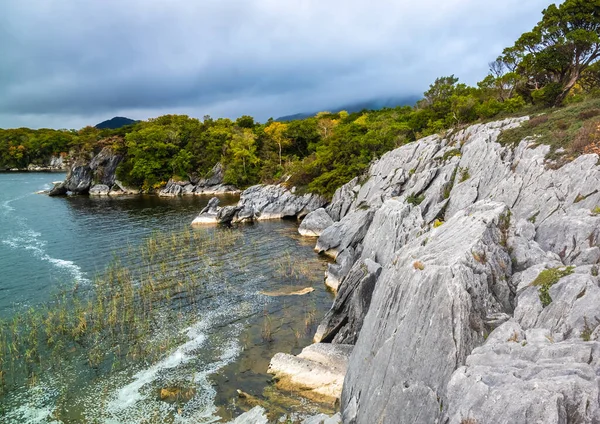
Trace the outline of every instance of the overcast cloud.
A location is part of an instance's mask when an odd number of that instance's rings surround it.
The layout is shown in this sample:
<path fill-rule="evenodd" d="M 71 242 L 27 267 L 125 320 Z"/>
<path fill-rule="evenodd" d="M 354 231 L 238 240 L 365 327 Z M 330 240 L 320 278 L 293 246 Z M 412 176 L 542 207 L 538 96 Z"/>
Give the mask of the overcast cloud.
<path fill-rule="evenodd" d="M 2 0 L 0 17 L 0 127 L 31 127 L 78 128 L 116 116 L 144 119 L 167 113 L 182 113 L 201 118 L 205 115 L 233 117 L 248 113 L 262 120 L 292 113 L 315 111 L 374 98 L 420 95 L 437 76 L 455 74 L 463 81 L 473 84 L 485 76 L 488 63 L 523 32 L 532 29 L 550 0 L 418 0 L 110 0 Z"/>

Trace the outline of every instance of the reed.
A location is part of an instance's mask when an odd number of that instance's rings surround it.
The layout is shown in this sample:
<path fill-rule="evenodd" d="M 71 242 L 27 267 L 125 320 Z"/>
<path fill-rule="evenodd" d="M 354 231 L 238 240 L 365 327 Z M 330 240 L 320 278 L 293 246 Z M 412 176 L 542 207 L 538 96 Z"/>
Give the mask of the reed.
<path fill-rule="evenodd" d="M 0 320 L 0 397 L 12 391 L 36 385 L 45 378 L 59 377 L 74 366 L 83 366 L 99 375 L 122 370 L 134 361 L 154 362 L 162 358 L 186 338 L 178 331 L 198 319 L 198 311 L 194 307 L 200 297 L 204 295 L 207 281 L 221 275 L 218 270 L 210 266 L 208 258 L 219 257 L 230 251 L 242 236 L 240 232 L 221 230 L 213 232 L 186 230 L 163 233 L 155 232 L 136 247 L 130 245 L 123 249 L 123 257 L 116 256 L 107 269 L 88 286 L 75 286 L 56 294 L 48 305 L 18 312 L 9 320 Z"/>

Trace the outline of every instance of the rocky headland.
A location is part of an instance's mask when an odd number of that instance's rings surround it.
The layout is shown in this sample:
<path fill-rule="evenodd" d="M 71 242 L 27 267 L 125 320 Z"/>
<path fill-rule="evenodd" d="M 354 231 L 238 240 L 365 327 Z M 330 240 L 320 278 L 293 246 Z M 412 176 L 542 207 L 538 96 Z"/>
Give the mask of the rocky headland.
<path fill-rule="evenodd" d="M 91 196 L 113 196 L 142 194 L 142 189 L 127 187 L 117 179 L 117 168 L 123 160 L 123 156 L 109 147 L 105 147 L 90 160 L 79 158 L 68 169 L 67 175 L 64 181 L 56 183 L 48 193 L 51 196 L 60 196 L 70 194 L 87 194 Z M 223 182 L 224 170 L 221 164 L 217 163 L 205 178 L 200 178 L 193 176 L 188 180 L 182 181 L 171 179 L 157 194 L 162 197 L 173 197 L 185 195 L 207 195 L 240 193 L 238 189 Z"/>
<path fill-rule="evenodd" d="M 581 155 L 561 166 L 546 159 L 551 147 L 538 144 L 533 136 L 511 147 L 497 142 L 502 131 L 521 125 L 527 117 L 476 125 L 441 136 L 430 136 L 388 152 L 372 164 L 366 174 L 339 188 L 329 204 L 312 195 L 298 196 L 280 186 L 257 186 L 247 190 L 233 209 L 219 208 L 215 200 L 199 217 L 206 223 L 245 221 L 246 217 L 304 217 L 299 233 L 317 238 L 315 250 L 336 260 L 326 272 L 326 282 L 338 295 L 314 336 L 315 343 L 297 356 L 276 354 L 269 368 L 280 384 L 313 398 L 321 396 L 324 402 L 338 398 L 342 423 L 600 423 L 600 278 L 600 164 L 598 154 Z"/>

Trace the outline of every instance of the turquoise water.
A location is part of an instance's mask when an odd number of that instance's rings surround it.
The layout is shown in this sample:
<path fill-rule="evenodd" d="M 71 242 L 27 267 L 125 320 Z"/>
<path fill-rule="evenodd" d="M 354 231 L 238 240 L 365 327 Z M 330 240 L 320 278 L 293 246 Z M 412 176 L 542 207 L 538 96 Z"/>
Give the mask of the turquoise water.
<path fill-rule="evenodd" d="M 104 370 L 91 370 L 80 360 L 65 359 L 65 369 L 48 371 L 23 387 L 14 387 L 0 396 L 0 423 L 86 423 L 189 422 L 200 423 L 225 422 L 249 408 L 237 399 L 236 388 L 260 397 L 273 390 L 266 371 L 270 358 L 277 352 L 296 353 L 310 342 L 317 323 L 331 304 L 332 296 L 322 284 L 325 261 L 313 252 L 314 240 L 299 238 L 296 222 L 276 221 L 241 226 L 234 229 L 239 238 L 230 250 L 213 257 L 210 252 L 177 259 L 171 266 L 176 270 L 191 274 L 200 267 L 212 266 L 216 270 L 202 273 L 206 279 L 196 304 L 178 313 L 186 313 L 185 327 L 178 327 L 177 322 L 166 322 L 156 333 L 173 331 L 184 335 L 184 342 L 172 348 L 156 361 L 149 362 L 143 356 L 138 362 Z M 161 198 L 154 196 L 98 198 L 84 196 L 53 198 L 35 192 L 51 187 L 51 182 L 63 179 L 65 174 L 53 173 L 0 173 L 0 317 L 7 319 L 28 309 L 39 310 L 52 303 L 53 295 L 60 291 L 94 287 L 95 280 L 116 257 L 134 271 L 144 265 L 128 253 L 154 232 L 176 232 L 186 228 L 208 201 L 208 197 Z M 163 387 L 183 386 L 193 389 L 193 395 L 185 404 L 164 402 L 158 395 Z M 262 293 L 311 286 L 316 290 L 305 296 L 268 296 Z M 301 413 L 320 410 L 318 406 L 295 400 L 278 408 Z M 191 230 L 219 235 L 231 230 L 218 227 L 204 227 Z M 236 198 L 226 196 L 221 204 L 234 203 Z M 271 335 L 265 339 L 264 332 L 267 321 Z"/>
<path fill-rule="evenodd" d="M 90 282 L 97 273 L 101 272 L 121 247 L 138 242 L 154 230 L 170 230 L 189 224 L 201 209 L 206 205 L 208 198 L 196 196 L 183 198 L 167 199 L 151 196 L 99 198 L 80 196 L 64 198 L 54 198 L 34 193 L 52 187 L 51 182 L 64 179 L 64 173 L 2 173 L 0 178 L 0 314 L 5 316 L 11 309 L 34 305 L 47 299 L 49 294 L 55 292 L 57 285 Z M 235 198 L 224 198 L 224 202 L 234 202 Z"/>

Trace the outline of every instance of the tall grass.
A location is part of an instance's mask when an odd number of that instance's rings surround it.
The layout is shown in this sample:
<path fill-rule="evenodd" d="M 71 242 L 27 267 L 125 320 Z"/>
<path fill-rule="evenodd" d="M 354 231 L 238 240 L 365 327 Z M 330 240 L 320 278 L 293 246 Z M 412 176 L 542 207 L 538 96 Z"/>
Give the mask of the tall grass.
<path fill-rule="evenodd" d="M 157 361 L 184 340 L 179 330 L 197 318 L 197 313 L 191 313 L 199 298 L 204 295 L 204 283 L 219 273 L 219 265 L 209 261 L 227 253 L 241 236 L 241 232 L 222 230 L 212 233 L 187 229 L 182 231 L 167 233 L 154 233 L 136 248 L 127 247 L 124 259 L 115 258 L 109 267 L 88 287 L 78 287 L 58 293 L 49 304 L 17 313 L 10 319 L 0 321 L 0 396 L 16 389 L 37 384 L 40 379 L 48 375 L 60 376 L 73 367 L 85 368 L 98 375 L 104 374 L 125 368 L 130 362 L 143 360 L 146 364 Z M 173 331 L 160 331 L 166 328 Z"/>

